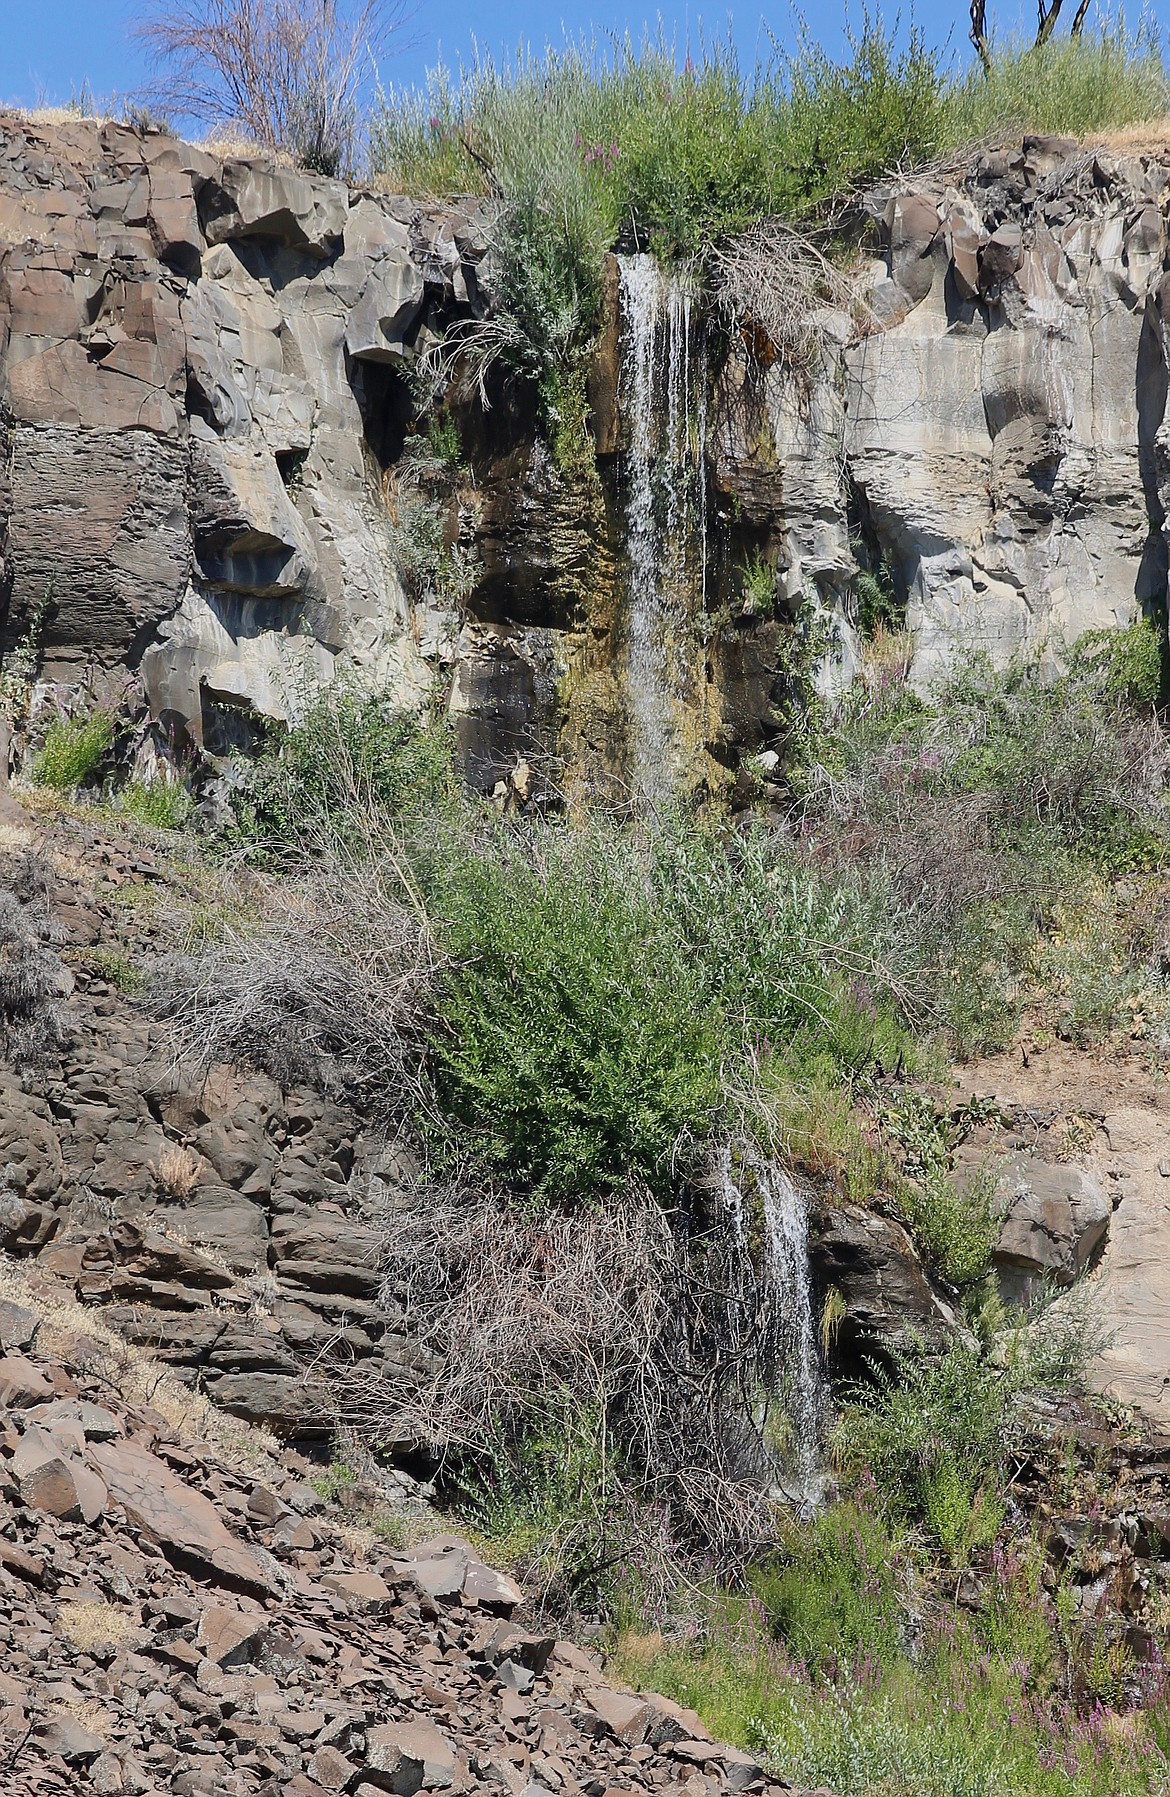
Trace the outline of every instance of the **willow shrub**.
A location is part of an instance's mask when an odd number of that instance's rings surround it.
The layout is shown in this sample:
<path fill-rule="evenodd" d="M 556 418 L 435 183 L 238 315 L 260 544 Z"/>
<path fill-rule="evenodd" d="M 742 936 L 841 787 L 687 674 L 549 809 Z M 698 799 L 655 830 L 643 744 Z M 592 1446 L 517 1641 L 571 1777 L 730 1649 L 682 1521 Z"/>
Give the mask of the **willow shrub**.
<path fill-rule="evenodd" d="M 700 972 L 678 939 L 665 930 L 636 874 L 618 858 L 592 865 L 586 857 L 523 841 L 497 842 L 483 855 L 462 853 L 443 872 L 433 898 L 446 922 L 441 938 L 452 963 L 441 980 L 431 1052 L 432 1073 L 443 1108 L 490 1170 L 547 1198 L 588 1200 L 632 1178 L 667 1197 L 676 1156 L 687 1139 L 706 1135 L 720 1098 L 720 1022 L 707 1003 Z"/>
<path fill-rule="evenodd" d="M 875 920 L 850 886 L 825 885 L 810 871 L 786 866 L 781 842 L 763 831 L 727 842 L 695 825 L 626 836 L 597 820 L 575 831 L 497 829 L 436 854 L 427 877 L 428 902 L 449 964 L 440 979 L 430 1061 L 441 1106 L 465 1143 L 498 1175 L 544 1196 L 582 1201 L 633 1179 L 667 1199 L 700 1152 L 743 1104 L 766 1136 L 769 1126 L 767 1098 L 778 1066 L 800 1091 L 832 1077 L 840 1086 L 883 1056 L 889 1066 L 912 1050 L 883 992 L 861 988 L 853 970 L 869 965 Z"/>

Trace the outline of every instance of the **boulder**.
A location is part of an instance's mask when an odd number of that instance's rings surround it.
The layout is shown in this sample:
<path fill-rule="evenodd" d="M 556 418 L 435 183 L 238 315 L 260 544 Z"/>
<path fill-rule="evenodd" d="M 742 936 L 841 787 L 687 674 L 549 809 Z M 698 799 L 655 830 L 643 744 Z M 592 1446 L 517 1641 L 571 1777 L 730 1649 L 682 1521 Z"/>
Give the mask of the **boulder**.
<path fill-rule="evenodd" d="M 928 1351 L 941 1351 L 963 1329 L 953 1305 L 926 1272 L 908 1233 L 899 1223 L 853 1204 L 821 1202 L 810 1213 L 810 1262 L 817 1291 L 822 1295 L 833 1289 L 845 1303 L 833 1354 L 839 1371 L 858 1374 L 872 1357 L 885 1361 L 921 1346 Z"/>
<path fill-rule="evenodd" d="M 348 212 L 348 195 L 343 184 L 302 176 L 291 170 L 263 166 L 251 161 L 231 160 L 224 163 L 217 178 L 203 183 L 199 196 L 199 209 L 207 243 L 214 244 L 243 239 L 270 239 L 321 257 L 328 255 L 342 240 Z"/>
<path fill-rule="evenodd" d="M 1105 1241 L 1112 1207 L 1094 1176 L 1072 1165 L 1047 1163 L 1034 1157 L 1015 1157 L 1002 1168 L 998 1184 L 1005 1210 L 994 1259 L 1005 1294 L 1022 1296 L 1034 1281 L 1068 1286 L 1079 1276 Z"/>
<path fill-rule="evenodd" d="M 180 1566 L 196 1568 L 200 1574 L 231 1588 L 266 1597 L 273 1587 L 270 1566 L 229 1531 L 211 1501 L 173 1473 L 163 1461 L 133 1440 L 120 1443 L 93 1443 L 89 1451 L 91 1461 L 107 1487 L 111 1501 L 122 1507 L 128 1520 Z"/>
<path fill-rule="evenodd" d="M 454 1783 L 455 1753 L 448 1739 L 432 1724 L 423 1720 L 377 1726 L 368 1731 L 364 1775 L 376 1774 L 379 1783 L 384 1780 L 388 1789 L 407 1797 L 421 1790 L 445 1790 Z"/>
<path fill-rule="evenodd" d="M 425 289 L 422 271 L 405 252 L 383 254 L 371 269 L 358 299 L 346 322 L 345 345 L 348 354 L 355 359 L 379 362 L 401 362 L 406 354 L 405 338 L 421 312 Z"/>
<path fill-rule="evenodd" d="M 22 1501 L 31 1508 L 64 1521 L 82 1521 L 91 1525 L 102 1515 L 106 1507 L 107 1491 L 101 1479 L 86 1466 L 63 1451 L 57 1439 L 46 1431 L 33 1426 L 25 1430 L 13 1456 L 12 1469 L 18 1481 Z"/>

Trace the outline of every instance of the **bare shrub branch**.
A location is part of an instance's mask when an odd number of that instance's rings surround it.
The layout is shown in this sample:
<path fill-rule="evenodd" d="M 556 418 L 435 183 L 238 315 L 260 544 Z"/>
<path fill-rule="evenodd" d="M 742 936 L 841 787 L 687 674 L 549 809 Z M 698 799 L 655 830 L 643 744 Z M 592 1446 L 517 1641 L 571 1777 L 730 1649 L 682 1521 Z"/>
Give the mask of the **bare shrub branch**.
<path fill-rule="evenodd" d="M 629 1503 L 661 1510 L 679 1550 L 700 1552 L 729 1573 L 772 1536 L 775 1459 L 767 1434 L 773 1425 L 763 1375 L 774 1342 L 768 1301 L 717 1206 L 696 1192 L 694 1214 L 668 1214 L 650 1196 L 631 1191 L 594 1210 L 533 1212 L 504 1195 L 477 1190 L 396 1192 L 383 1217 L 384 1303 L 434 1358 L 422 1375 L 393 1367 L 356 1367 L 341 1398 L 344 1420 L 371 1439 L 414 1440 L 443 1455 L 523 1469 L 524 1444 L 534 1437 L 577 1434 L 599 1458 L 596 1503 L 607 1510 Z"/>
<path fill-rule="evenodd" d="M 62 999 L 72 986 L 69 976 L 52 944 L 62 938 L 53 922 L 48 905 L 48 870 L 39 856 L 29 853 L 0 857 L 0 1054 L 18 1067 L 41 1067 L 53 1059 L 67 1040 L 66 1014 Z"/>
<path fill-rule="evenodd" d="M 358 1095 L 384 1123 L 429 1112 L 431 1101 L 421 1071 L 423 1016 L 437 963 L 430 932 L 417 911 L 402 903 L 397 875 L 384 861 L 335 863 L 295 884 L 285 884 L 270 898 L 268 916 L 260 925 L 225 920 L 217 939 L 196 952 L 167 958 L 157 971 L 152 996 L 157 1013 L 167 1021 L 176 1057 L 204 1070 L 217 1063 L 244 1065 L 265 1072 L 285 1087 L 307 1082 L 335 1094 Z"/>
<path fill-rule="evenodd" d="M 822 331 L 819 315 L 829 307 L 852 315 L 858 302 L 853 286 L 810 240 L 780 218 L 761 218 L 750 229 L 709 249 L 708 263 L 713 290 L 731 329 L 761 332 L 785 363 L 796 368 L 807 368 L 820 346 Z"/>
<path fill-rule="evenodd" d="M 289 152 L 306 167 L 331 177 L 354 171 L 361 95 L 378 55 L 403 19 L 397 0 L 159 0 L 135 31 L 155 65 L 164 71 L 149 96 L 155 104 L 214 126 L 240 128 L 268 150 Z"/>

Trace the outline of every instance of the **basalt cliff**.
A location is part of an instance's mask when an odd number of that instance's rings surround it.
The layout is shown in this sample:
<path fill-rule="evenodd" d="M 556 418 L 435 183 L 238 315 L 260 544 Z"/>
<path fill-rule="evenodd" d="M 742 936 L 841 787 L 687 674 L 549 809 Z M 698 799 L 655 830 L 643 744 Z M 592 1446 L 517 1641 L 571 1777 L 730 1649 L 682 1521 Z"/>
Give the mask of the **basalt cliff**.
<path fill-rule="evenodd" d="M 1089 627 L 1125 624 L 1166 602 L 1167 221 L 1170 157 L 1110 154 L 1051 137 L 977 155 L 967 170 L 894 184 L 867 197 L 871 262 L 856 269 L 857 305 L 817 315 L 817 356 L 799 370 L 710 323 L 701 297 L 635 254 L 610 259 L 607 324 L 590 377 L 588 472 L 570 477 L 547 448 L 523 394 L 455 400 L 459 455 L 424 520 L 448 578 L 418 567 L 422 517 L 403 472 L 417 443 L 418 392 L 434 347 L 491 313 L 490 225 L 479 202 L 426 206 L 91 120 L 42 126 L 8 114 L 0 122 L 0 609 L 9 647 L 40 618 L 44 677 L 63 684 L 139 681 L 163 748 L 190 739 L 214 752 L 245 739 L 255 717 L 282 717 L 344 665 L 409 707 L 438 692 L 452 712 L 468 781 L 489 792 L 521 763 L 589 780 L 646 781 L 654 764 L 700 789 L 731 785 L 747 759 L 769 768 L 797 611 L 810 606 L 830 622 L 822 680 L 847 678 L 854 661 L 858 565 L 881 569 L 914 637 L 914 680 L 927 685 L 961 652 L 1051 654 Z M 776 571 L 775 602 L 745 600 L 742 570 L 760 556 Z"/>

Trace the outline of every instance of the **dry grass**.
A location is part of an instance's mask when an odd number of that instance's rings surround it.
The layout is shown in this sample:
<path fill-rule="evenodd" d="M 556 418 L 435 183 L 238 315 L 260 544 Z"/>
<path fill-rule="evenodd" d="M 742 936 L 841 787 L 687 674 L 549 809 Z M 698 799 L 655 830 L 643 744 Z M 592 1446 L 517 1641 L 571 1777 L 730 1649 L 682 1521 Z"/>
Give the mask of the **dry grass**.
<path fill-rule="evenodd" d="M 164 1195 L 180 1202 L 190 1198 L 197 1185 L 202 1164 L 199 1157 L 186 1148 L 177 1144 L 171 1144 L 162 1153 L 152 1168 L 158 1190 Z"/>
<path fill-rule="evenodd" d="M 63 1602 L 57 1610 L 57 1625 L 66 1638 L 80 1652 L 87 1653 L 98 1647 L 117 1648 L 137 1638 L 140 1632 L 129 1614 L 120 1606 L 101 1600 Z"/>
<path fill-rule="evenodd" d="M 95 1309 L 83 1307 L 65 1288 L 46 1275 L 0 1255 L 0 1296 L 34 1312 L 40 1321 L 35 1346 L 46 1355 L 54 1355 L 94 1377 L 126 1405 L 146 1405 L 158 1412 L 181 1440 L 212 1447 L 224 1465 L 260 1478 L 280 1478 L 279 1445 L 273 1436 L 261 1428 L 227 1416 L 141 1350 L 129 1344 Z"/>
<path fill-rule="evenodd" d="M 308 1083 L 330 1093 L 360 1095 L 385 1122 L 424 1115 L 431 1101 L 420 1073 L 422 1019 L 437 959 L 426 920 L 398 900 L 394 869 L 374 862 L 358 865 L 339 863 L 304 879 L 256 892 L 257 908 L 227 916 L 217 910 L 214 937 L 161 964 L 155 984 L 154 1006 L 170 1032 L 175 1060 L 199 1070 L 226 1063 L 263 1072 L 285 1088 Z"/>
<path fill-rule="evenodd" d="M 709 255 L 710 271 L 720 306 L 732 328 L 761 333 L 787 367 L 811 368 L 823 341 L 823 311 L 828 307 L 854 316 L 856 324 L 864 324 L 856 284 L 843 275 L 809 239 L 779 218 L 762 218 L 748 230 L 711 249 Z"/>
<path fill-rule="evenodd" d="M 569 1457 L 591 1465 L 600 1503 L 628 1501 L 610 1488 L 619 1461 L 642 1494 L 672 1516 L 681 1547 L 701 1546 L 714 1563 L 732 1566 L 771 1535 L 772 1519 L 764 1488 L 774 1471 L 759 1399 L 758 1369 L 770 1339 L 764 1300 L 718 1218 L 706 1224 L 696 1215 L 680 1230 L 648 1195 L 613 1195 L 602 1210 L 528 1212 L 506 1198 L 477 1191 L 441 1191 L 432 1186 L 397 1198 L 383 1219 L 387 1298 L 406 1311 L 405 1329 L 433 1350 L 429 1377 L 355 1366 L 338 1396 L 345 1422 L 360 1440 L 413 1439 L 477 1458 L 486 1452 L 501 1464 L 535 1437 L 562 1438 Z"/>
<path fill-rule="evenodd" d="M 1170 115 L 1106 129 L 1086 134 L 1081 140 L 1086 147 L 1101 148 L 1120 154 L 1135 155 L 1170 150 Z"/>
<path fill-rule="evenodd" d="M 8 113 L 31 124 L 41 126 L 56 126 L 83 123 L 103 124 L 116 121 L 113 114 L 97 109 L 91 112 L 82 112 L 68 105 L 47 105 L 30 108 L 15 107 L 3 109 Z"/>
<path fill-rule="evenodd" d="M 108 1710 L 102 1705 L 94 1701 L 85 1699 L 80 1696 L 69 1696 L 59 1703 L 59 1709 L 73 1718 L 92 1734 L 103 1740 L 109 1740 L 111 1731 L 111 1721 Z"/>

